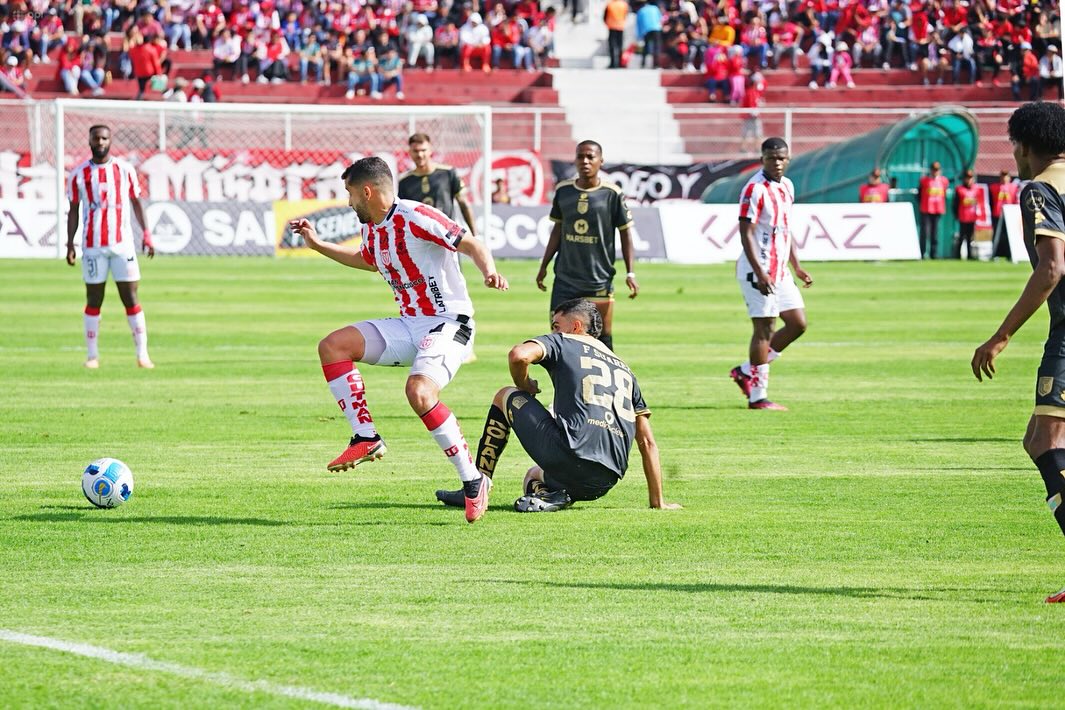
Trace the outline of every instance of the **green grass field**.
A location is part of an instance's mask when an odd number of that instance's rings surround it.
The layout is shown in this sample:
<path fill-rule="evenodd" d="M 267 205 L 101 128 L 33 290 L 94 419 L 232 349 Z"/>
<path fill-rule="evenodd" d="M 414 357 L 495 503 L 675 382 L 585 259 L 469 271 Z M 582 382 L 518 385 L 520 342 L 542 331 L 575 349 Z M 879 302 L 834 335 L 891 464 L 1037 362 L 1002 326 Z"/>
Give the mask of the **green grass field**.
<path fill-rule="evenodd" d="M 1060 659 L 1062 610 L 1041 601 L 1065 583 L 1061 536 L 1043 502 L 1043 483 L 1020 447 L 1047 320 L 1041 312 L 1004 352 L 995 381 L 978 385 L 968 368 L 973 349 L 995 328 L 1029 272 L 1025 266 L 957 263 L 810 265 L 817 282 L 806 294 L 811 330 L 773 366 L 771 394 L 791 412 L 749 412 L 726 372 L 744 357 L 749 328 L 730 267 L 639 266 L 643 295 L 617 304 L 615 346 L 639 377 L 663 455 L 666 497 L 686 507 L 674 512 L 648 510 L 639 460 L 609 497 L 556 514 L 520 515 L 510 509 L 530 460 L 513 440 L 501 462 L 490 511 L 476 526 L 434 501 L 433 489 L 456 485 L 455 473 L 402 398 L 403 369 L 364 368 L 368 402 L 391 451 L 385 460 L 336 475 L 324 467 L 345 445 L 349 429 L 324 385 L 315 350 L 318 338 L 349 321 L 395 314 L 381 279 L 324 260 L 159 259 L 145 264 L 142 292 L 156 371 L 137 370 L 125 316 L 112 286 L 104 303 L 100 371 L 83 369 L 81 273 L 60 263 L 0 261 L 6 291 L 0 327 L 0 629 L 135 654 L 200 673 L 123 665 L 0 640 L 0 707 L 320 707 L 308 694 L 429 708 L 490 707 L 863 706 L 1055 706 L 1062 692 L 1053 665 Z M 465 367 L 444 395 L 473 445 L 494 391 L 508 382 L 505 355 L 512 344 L 545 330 L 546 297 L 532 286 L 534 264 L 505 262 L 513 290 L 503 295 L 476 286 L 479 361 Z M 122 458 L 135 471 L 136 495 L 120 510 L 94 510 L 78 487 L 83 466 L 101 455 Z M 308 695 L 291 697 L 269 690 L 281 686 L 304 688 Z"/>

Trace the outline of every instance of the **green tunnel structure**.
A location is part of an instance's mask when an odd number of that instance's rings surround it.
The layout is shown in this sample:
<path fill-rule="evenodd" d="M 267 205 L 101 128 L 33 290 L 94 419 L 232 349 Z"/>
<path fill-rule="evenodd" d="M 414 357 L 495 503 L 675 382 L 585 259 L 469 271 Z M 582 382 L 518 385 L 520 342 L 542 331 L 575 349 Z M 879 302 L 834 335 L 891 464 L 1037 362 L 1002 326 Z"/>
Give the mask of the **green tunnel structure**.
<path fill-rule="evenodd" d="M 948 191 L 947 212 L 941 220 L 938 232 L 937 257 L 947 257 L 951 254 L 953 236 L 957 226 L 953 214 L 953 187 L 957 185 L 963 172 L 974 166 L 978 144 L 977 122 L 971 114 L 961 108 L 942 108 L 916 114 L 848 140 L 795 156 L 786 173 L 795 185 L 797 202 L 818 203 L 848 203 L 857 201 L 859 189 L 874 167 L 881 167 L 884 182 L 896 178 L 898 190 L 892 191 L 892 201 L 911 202 L 917 219 L 917 193 L 920 178 L 926 173 L 931 162 L 938 160 L 952 187 Z M 704 203 L 726 204 L 738 202 L 742 188 L 757 169 L 752 169 L 743 173 L 718 180 L 709 186 L 701 197 Z"/>

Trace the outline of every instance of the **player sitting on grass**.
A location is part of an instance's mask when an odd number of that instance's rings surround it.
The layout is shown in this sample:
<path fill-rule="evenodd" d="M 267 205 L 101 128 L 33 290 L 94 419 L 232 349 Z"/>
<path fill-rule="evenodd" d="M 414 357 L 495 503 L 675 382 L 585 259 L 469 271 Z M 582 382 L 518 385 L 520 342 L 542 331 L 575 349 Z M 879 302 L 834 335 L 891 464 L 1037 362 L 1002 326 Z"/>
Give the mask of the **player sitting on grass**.
<path fill-rule="evenodd" d="M 993 336 L 976 350 L 971 362 L 972 371 L 979 381 L 985 374 L 990 380 L 995 373 L 994 360 L 1016 332 L 1046 301 L 1050 316 L 1050 329 L 1037 375 L 1035 406 L 1023 441 L 1025 449 L 1040 472 L 1046 487 L 1047 503 L 1063 533 L 1065 529 L 1065 416 L 1065 283 L 1065 179 L 1065 109 L 1059 103 L 1028 103 L 1015 111 L 1009 119 L 1008 130 L 1020 179 L 1032 179 L 1021 192 L 1020 201 L 1023 236 L 1033 269 L 1024 290 Z M 1045 599 L 1047 603 L 1065 602 L 1065 588 Z"/>
<path fill-rule="evenodd" d="M 634 439 L 639 447 L 652 508 L 677 509 L 680 505 L 664 502 L 658 448 L 649 422 L 650 414 L 631 369 L 597 338 L 602 326 L 600 313 L 591 301 L 576 298 L 559 305 L 552 314 L 552 334 L 531 339 L 514 347 L 509 354 L 510 373 L 516 386 L 499 389 L 490 408 L 476 456 L 477 468 L 490 479 L 513 429 L 524 449 L 536 463 L 525 476 L 523 495 L 514 502 L 519 512 L 550 512 L 560 510 L 579 500 L 594 500 L 608 493 L 626 473 L 630 448 Z M 554 386 L 553 415 L 533 396 L 540 392 L 537 382 L 528 375 L 531 364 L 539 364 L 549 372 Z M 463 506 L 464 491 L 437 491 L 437 498 L 446 505 Z"/>

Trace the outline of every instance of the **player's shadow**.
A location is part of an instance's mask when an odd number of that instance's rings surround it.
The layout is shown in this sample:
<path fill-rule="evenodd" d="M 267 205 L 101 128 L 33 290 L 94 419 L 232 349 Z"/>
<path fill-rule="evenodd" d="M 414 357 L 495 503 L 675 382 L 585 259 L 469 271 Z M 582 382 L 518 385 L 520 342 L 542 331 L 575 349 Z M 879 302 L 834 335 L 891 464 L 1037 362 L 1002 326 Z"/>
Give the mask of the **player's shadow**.
<path fill-rule="evenodd" d="M 70 506 L 64 506 L 73 512 L 46 512 L 16 516 L 11 519 L 17 520 L 41 522 L 71 522 L 91 524 L 133 524 L 142 523 L 180 525 L 242 525 L 271 527 L 289 525 L 287 522 L 268 519 L 247 517 L 199 516 L 149 516 L 127 517 L 106 517 L 108 512 Z"/>
<path fill-rule="evenodd" d="M 841 586 L 819 587 L 792 585 L 726 583 L 613 583 L 571 582 L 527 582 L 550 587 L 576 589 L 606 589 L 622 591 L 648 591 L 679 592 L 695 594 L 758 593 L 847 597 L 861 599 L 888 599 L 922 601 L 944 601 L 943 597 L 931 596 L 925 591 L 901 588 L 881 587 L 853 587 Z M 967 601 L 990 602 L 994 600 L 969 597 Z M 983 591 L 987 592 L 1000 590 L 980 590 L 966 589 L 965 592 Z M 499 582 L 519 583 L 512 580 L 495 580 Z M 947 592 L 953 590 L 937 589 L 936 591 Z"/>
<path fill-rule="evenodd" d="M 908 440 L 911 443 L 1019 443 L 1019 437 L 924 437 L 920 438 L 912 438 Z"/>

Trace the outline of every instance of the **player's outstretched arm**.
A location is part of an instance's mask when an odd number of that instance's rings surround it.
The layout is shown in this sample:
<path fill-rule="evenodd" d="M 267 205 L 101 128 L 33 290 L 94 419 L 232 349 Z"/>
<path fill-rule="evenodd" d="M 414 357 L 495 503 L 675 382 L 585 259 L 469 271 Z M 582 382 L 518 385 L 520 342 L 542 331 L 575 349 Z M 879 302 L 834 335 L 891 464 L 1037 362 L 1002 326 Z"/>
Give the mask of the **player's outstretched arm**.
<path fill-rule="evenodd" d="M 648 489 L 649 502 L 650 508 L 671 510 L 683 508 L 678 504 L 665 502 L 663 498 L 662 481 L 659 452 L 649 420 L 649 416 L 645 414 L 636 417 L 636 440 L 641 456 L 643 467 Z"/>
<path fill-rule="evenodd" d="M 531 365 L 540 361 L 544 355 L 544 347 L 534 341 L 527 341 L 513 347 L 508 356 L 508 361 L 512 380 L 518 388 L 534 395 L 540 392 L 537 381 L 529 377 L 529 369 Z"/>
<path fill-rule="evenodd" d="M 1006 347 L 1010 338 L 1042 305 L 1065 275 L 1065 241 L 1057 238 L 1043 236 L 1036 239 L 1036 248 L 1038 262 L 1016 303 L 1011 309 L 995 334 L 983 344 L 977 348 L 971 362 L 972 371 L 978 380 L 982 381 L 984 375 L 991 380 L 995 373 L 994 360 Z"/>
<path fill-rule="evenodd" d="M 541 291 L 547 291 L 546 286 L 544 283 L 547 273 L 548 266 L 557 253 L 559 249 L 561 241 L 561 223 L 556 222 L 553 227 L 549 237 L 541 263 L 540 268 L 536 276 L 536 284 Z"/>
<path fill-rule="evenodd" d="M 457 249 L 460 253 L 469 256 L 484 277 L 484 286 L 502 291 L 506 291 L 508 287 L 507 279 L 496 271 L 496 266 L 491 253 L 484 244 L 470 234 L 459 242 Z"/>
<path fill-rule="evenodd" d="M 320 241 L 314 227 L 307 219 L 292 220 L 289 224 L 291 229 L 302 237 L 307 247 L 344 265 L 361 270 L 377 271 L 376 265 L 370 264 L 362 257 L 361 253 L 350 250 L 333 243 Z"/>
<path fill-rule="evenodd" d="M 74 266 L 76 262 L 76 253 L 74 241 L 77 230 L 79 218 L 79 203 L 70 200 L 67 215 L 67 233 L 66 256 L 66 261 L 69 265 Z"/>

